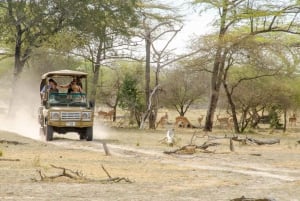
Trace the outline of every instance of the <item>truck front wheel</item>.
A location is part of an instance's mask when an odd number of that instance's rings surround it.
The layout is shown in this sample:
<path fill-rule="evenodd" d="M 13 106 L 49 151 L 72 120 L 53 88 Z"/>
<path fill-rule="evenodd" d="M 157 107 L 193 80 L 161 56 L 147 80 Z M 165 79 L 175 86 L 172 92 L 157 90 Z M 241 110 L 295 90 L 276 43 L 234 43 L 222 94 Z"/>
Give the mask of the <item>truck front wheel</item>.
<path fill-rule="evenodd" d="M 88 141 L 92 141 L 93 139 L 93 127 L 88 127 L 86 130 L 86 140 Z"/>

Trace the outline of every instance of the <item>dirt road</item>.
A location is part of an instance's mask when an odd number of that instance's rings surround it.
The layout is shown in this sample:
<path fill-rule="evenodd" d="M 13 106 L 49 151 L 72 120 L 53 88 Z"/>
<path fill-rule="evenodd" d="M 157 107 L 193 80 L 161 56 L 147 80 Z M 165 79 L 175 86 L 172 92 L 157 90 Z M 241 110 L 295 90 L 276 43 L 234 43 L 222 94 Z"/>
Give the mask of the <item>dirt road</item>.
<path fill-rule="evenodd" d="M 190 155 L 165 155 L 163 151 L 176 149 L 159 142 L 165 135 L 165 130 L 151 131 L 144 131 L 132 129 L 112 129 L 106 128 L 105 135 L 97 136 L 93 142 L 79 141 L 77 136 L 73 134 L 63 136 L 55 135 L 54 141 L 48 143 L 23 137 L 9 132 L 0 131 L 0 149 L 2 153 L 0 160 L 0 200 L 126 200 L 130 201 L 139 200 L 143 201 L 164 200 L 168 201 L 187 200 L 202 200 L 206 201 L 227 200 L 243 196 L 251 198 L 268 198 L 278 201 L 300 201 L 300 147 L 297 134 L 289 134 L 284 136 L 280 134 L 264 135 L 256 135 L 255 138 L 280 138 L 282 143 L 271 145 L 241 145 L 235 142 L 235 151 L 230 153 L 227 140 L 220 140 L 221 145 L 209 149 L 215 153 L 206 153 L 200 152 Z M 83 173 L 85 177 L 97 181 L 78 180 L 62 177 L 49 181 L 39 181 L 40 177 L 37 171 L 41 171 L 46 177 L 60 174 L 61 170 L 51 167 L 51 165 L 62 167 Z M 178 141 L 177 147 L 188 143 L 194 131 L 178 130 L 176 134 Z M 112 177 L 129 178 L 133 183 L 122 182 L 117 183 L 106 183 L 96 182 L 108 178 L 101 166 L 102 164 Z M 104 141 L 112 155 L 106 156 L 102 146 Z M 200 144 L 207 139 L 201 138 L 196 142 Z"/>

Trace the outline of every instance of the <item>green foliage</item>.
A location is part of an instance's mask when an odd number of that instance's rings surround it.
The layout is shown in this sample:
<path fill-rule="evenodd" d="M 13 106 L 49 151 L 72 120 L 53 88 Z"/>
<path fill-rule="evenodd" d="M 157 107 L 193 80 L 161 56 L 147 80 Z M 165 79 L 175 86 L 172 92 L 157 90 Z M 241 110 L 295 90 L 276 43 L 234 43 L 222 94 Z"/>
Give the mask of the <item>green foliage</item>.
<path fill-rule="evenodd" d="M 81 69 L 82 66 L 85 66 L 84 61 L 80 60 L 78 60 L 78 58 L 67 56 L 63 54 L 50 54 L 48 49 L 46 48 L 38 48 L 33 51 L 33 53 L 34 57 L 31 58 L 29 63 L 31 67 L 41 74 L 50 71 L 64 69 L 76 70 L 82 69 L 81 70 L 85 70 L 84 67 Z"/>
<path fill-rule="evenodd" d="M 108 67 L 105 66 L 101 67 L 100 72 L 98 87 L 98 89 L 97 102 L 101 104 L 108 104 L 111 106 L 117 104 L 118 99 L 118 95 L 124 81 L 125 77 L 125 76 L 129 75 L 133 77 L 137 80 L 137 88 L 140 89 L 142 88 L 143 78 L 144 78 L 143 73 L 143 67 L 140 62 L 133 62 L 117 61 L 111 64 L 113 65 Z"/>
<path fill-rule="evenodd" d="M 176 68 L 168 72 L 168 77 L 162 82 L 163 92 L 160 96 L 161 96 L 161 103 L 167 107 L 171 107 L 176 109 L 180 115 L 184 115 L 184 114 L 195 101 L 200 99 L 205 93 L 206 88 L 205 79 L 206 73 L 192 72 L 187 70 L 183 68 Z"/>
<path fill-rule="evenodd" d="M 280 117 L 282 113 L 282 109 L 280 105 L 273 105 L 270 109 L 269 113 L 270 121 L 270 127 L 273 128 L 279 129 L 283 126 L 281 122 L 280 124 Z"/>
<path fill-rule="evenodd" d="M 124 79 L 123 84 L 120 90 L 119 94 L 120 100 L 119 105 L 122 109 L 126 109 L 129 110 L 133 112 L 138 111 L 142 111 L 143 106 L 144 107 L 142 103 L 142 94 L 140 90 L 139 92 L 138 86 L 137 88 L 138 83 L 137 79 L 131 75 L 127 74 L 126 74 Z"/>

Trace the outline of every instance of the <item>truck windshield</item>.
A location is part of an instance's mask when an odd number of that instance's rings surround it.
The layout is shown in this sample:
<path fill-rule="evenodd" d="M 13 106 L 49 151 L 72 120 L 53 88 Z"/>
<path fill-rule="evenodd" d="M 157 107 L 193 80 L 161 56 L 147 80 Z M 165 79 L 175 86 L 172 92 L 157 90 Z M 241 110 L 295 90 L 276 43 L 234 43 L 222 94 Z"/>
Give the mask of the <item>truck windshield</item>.
<path fill-rule="evenodd" d="M 50 93 L 49 96 L 48 102 L 49 106 L 62 106 L 79 107 L 86 107 L 87 105 L 86 98 L 86 94 L 84 93 Z"/>

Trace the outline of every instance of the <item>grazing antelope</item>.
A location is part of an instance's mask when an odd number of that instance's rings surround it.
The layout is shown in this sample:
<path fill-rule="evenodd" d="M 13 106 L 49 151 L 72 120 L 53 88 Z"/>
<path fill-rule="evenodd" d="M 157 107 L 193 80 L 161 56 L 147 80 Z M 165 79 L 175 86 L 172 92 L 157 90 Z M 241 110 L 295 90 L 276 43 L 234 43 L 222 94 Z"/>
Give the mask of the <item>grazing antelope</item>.
<path fill-rule="evenodd" d="M 108 111 L 107 113 L 107 117 L 109 117 L 109 120 L 112 120 L 113 116 L 115 112 L 114 108 L 113 110 Z"/>
<path fill-rule="evenodd" d="M 295 113 L 292 113 L 294 114 L 290 117 L 289 118 L 289 122 L 290 126 L 296 126 L 297 119 Z"/>
<path fill-rule="evenodd" d="M 103 119 L 107 119 L 112 120 L 112 118 L 114 114 L 115 110 L 111 110 L 107 112 L 103 111 L 99 110 L 101 111 L 98 111 L 98 115 L 99 117 L 103 117 Z"/>
<path fill-rule="evenodd" d="M 217 120 L 219 123 L 221 127 L 230 128 L 230 121 L 232 121 L 232 118 L 228 117 L 220 117 L 222 118 L 218 117 L 221 115 L 217 115 Z"/>
<path fill-rule="evenodd" d="M 107 116 L 107 112 L 100 110 L 99 112 L 98 110 L 98 115 L 99 117 L 103 117 L 103 118 Z"/>
<path fill-rule="evenodd" d="M 164 116 L 162 116 L 158 122 L 156 123 L 156 127 L 157 129 L 158 125 L 161 125 L 164 129 L 164 125 L 168 122 L 168 113 L 166 112 Z"/>
<path fill-rule="evenodd" d="M 187 118 L 182 116 L 177 116 L 179 117 L 176 117 L 175 121 L 175 125 L 176 127 L 189 128 L 197 128 L 191 124 Z"/>
<path fill-rule="evenodd" d="M 204 117 L 202 114 L 199 118 L 198 116 L 198 119 L 197 119 L 200 126 L 201 128 L 202 122 L 202 121 Z"/>

